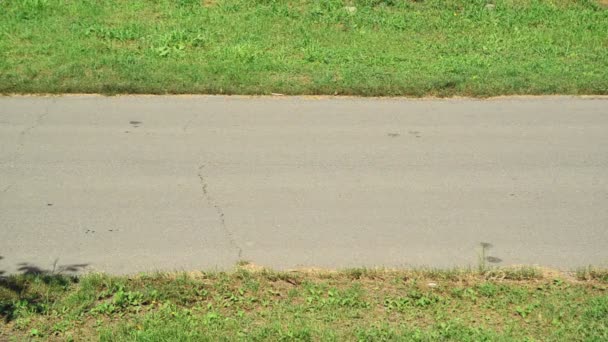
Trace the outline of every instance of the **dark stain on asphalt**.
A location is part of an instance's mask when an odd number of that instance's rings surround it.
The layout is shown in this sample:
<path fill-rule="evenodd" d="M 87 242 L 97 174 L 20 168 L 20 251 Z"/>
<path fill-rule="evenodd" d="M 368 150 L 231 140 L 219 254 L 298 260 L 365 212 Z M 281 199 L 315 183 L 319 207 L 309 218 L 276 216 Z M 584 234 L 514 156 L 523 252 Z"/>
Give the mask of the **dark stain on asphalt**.
<path fill-rule="evenodd" d="M 95 230 L 91 230 L 87 229 L 85 232 L 85 234 L 90 234 L 88 233 L 94 234 L 95 232 Z"/>
<path fill-rule="evenodd" d="M 133 121 L 135 120 L 129 122 L 132 126 L 136 128 L 139 127 L 140 124 L 141 126 L 142 122 L 138 121 Z"/>
<path fill-rule="evenodd" d="M 400 134 L 398 133 L 394 133 L 394 132 L 392 133 L 387 133 L 388 136 L 392 138 L 395 138 L 400 136 Z"/>
<path fill-rule="evenodd" d="M 480 245 L 482 249 L 482 256 L 484 260 L 490 263 L 499 263 L 503 261 L 502 259 L 494 256 L 486 256 L 486 253 L 494 246 L 490 243 L 486 242 L 481 242 Z"/>
<path fill-rule="evenodd" d="M 422 132 L 416 131 L 409 131 L 409 134 L 413 135 L 417 138 L 420 138 L 421 137 L 420 133 Z"/>
<path fill-rule="evenodd" d="M 47 207 L 48 205 L 49 207 L 54 205 L 52 204 L 54 203 L 47 203 Z"/>

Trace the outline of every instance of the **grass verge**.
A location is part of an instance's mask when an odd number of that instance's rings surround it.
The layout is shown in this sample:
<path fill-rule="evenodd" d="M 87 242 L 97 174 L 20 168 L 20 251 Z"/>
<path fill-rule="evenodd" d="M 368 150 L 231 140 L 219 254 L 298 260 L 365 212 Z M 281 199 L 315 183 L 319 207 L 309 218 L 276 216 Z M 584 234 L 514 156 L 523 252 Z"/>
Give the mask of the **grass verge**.
<path fill-rule="evenodd" d="M 67 340 L 135 341 L 274 340 L 407 340 L 420 341 L 453 340 L 472 341 L 529 340 L 564 341 L 608 339 L 608 283 L 604 272 L 583 270 L 571 278 L 555 273 L 547 275 L 536 269 L 493 269 L 482 272 L 464 271 L 399 271 L 356 269 L 337 272 L 279 272 L 249 269 L 246 264 L 229 273 L 149 274 L 127 277 L 92 274 L 77 278 L 58 275 L 25 275 L 4 277 L 0 282 L 0 340 L 46 339 Z"/>
<path fill-rule="evenodd" d="M 311 0 L 140 0 L 74 1 L 52 0 L 14 0 L 0 2 L 0 93 L 167 93 L 266 94 L 274 92 L 288 94 L 331 94 L 377 96 L 397 95 L 420 96 L 483 96 L 518 94 L 608 94 L 608 8 L 593 0 Z"/>

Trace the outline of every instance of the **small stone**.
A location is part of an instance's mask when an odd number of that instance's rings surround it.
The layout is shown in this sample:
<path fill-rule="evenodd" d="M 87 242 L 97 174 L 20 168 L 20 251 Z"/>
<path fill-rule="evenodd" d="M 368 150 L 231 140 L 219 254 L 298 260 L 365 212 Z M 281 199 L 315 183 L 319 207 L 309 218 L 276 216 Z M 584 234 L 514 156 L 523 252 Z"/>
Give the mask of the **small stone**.
<path fill-rule="evenodd" d="M 429 287 L 433 288 L 437 287 L 437 284 L 433 282 L 431 282 L 427 284 Z"/>
<path fill-rule="evenodd" d="M 357 11 L 357 8 L 353 6 L 348 6 L 344 7 L 345 10 L 350 13 L 353 14 Z"/>

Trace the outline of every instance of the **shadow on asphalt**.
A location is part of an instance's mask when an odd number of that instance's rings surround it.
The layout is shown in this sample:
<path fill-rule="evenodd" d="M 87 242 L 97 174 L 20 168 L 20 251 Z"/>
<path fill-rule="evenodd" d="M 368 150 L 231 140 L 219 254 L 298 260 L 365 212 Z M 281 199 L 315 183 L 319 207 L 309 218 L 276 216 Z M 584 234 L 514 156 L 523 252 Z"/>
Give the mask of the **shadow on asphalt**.
<path fill-rule="evenodd" d="M 18 271 L 24 275 L 64 275 L 67 273 L 75 273 L 86 268 L 90 264 L 78 264 L 58 265 L 54 266 L 52 270 L 43 269 L 35 265 L 27 263 L 19 263 Z"/>

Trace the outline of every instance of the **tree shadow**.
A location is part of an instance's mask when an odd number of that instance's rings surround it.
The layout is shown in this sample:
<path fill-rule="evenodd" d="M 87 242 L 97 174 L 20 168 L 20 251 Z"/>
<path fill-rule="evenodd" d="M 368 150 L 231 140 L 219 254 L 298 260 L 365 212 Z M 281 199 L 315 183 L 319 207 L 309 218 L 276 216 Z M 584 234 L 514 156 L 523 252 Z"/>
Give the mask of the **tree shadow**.
<path fill-rule="evenodd" d="M 56 275 L 70 273 L 75 273 L 80 271 L 90 265 L 88 264 L 77 264 L 59 265 L 55 262 L 52 269 L 43 269 L 35 265 L 27 263 L 19 263 L 18 271 L 25 275 Z"/>
<path fill-rule="evenodd" d="M 85 263 L 77 264 L 58 265 L 57 259 L 50 270 L 30 263 L 21 263 L 17 264 L 17 273 L 9 274 L 4 270 L 0 270 L 0 316 L 7 322 L 15 318 L 18 310 L 26 310 L 29 312 L 44 313 L 48 308 L 48 299 L 49 293 L 64 291 L 68 288 L 70 284 L 74 284 L 78 282 L 77 272 L 81 271 L 89 265 Z M 0 255 L 0 260 L 4 258 Z"/>

